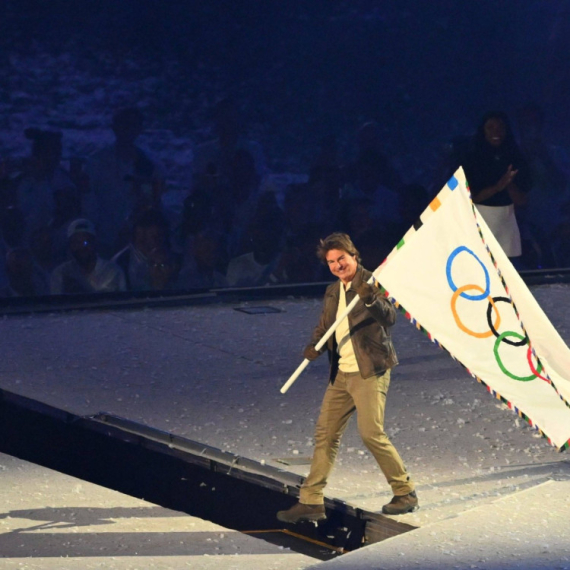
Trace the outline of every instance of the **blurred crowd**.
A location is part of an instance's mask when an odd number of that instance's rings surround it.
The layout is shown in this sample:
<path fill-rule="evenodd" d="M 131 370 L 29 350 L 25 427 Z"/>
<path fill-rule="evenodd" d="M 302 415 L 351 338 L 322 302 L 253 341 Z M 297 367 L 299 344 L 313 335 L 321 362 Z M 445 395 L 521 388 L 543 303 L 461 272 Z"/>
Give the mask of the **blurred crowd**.
<path fill-rule="evenodd" d="M 371 121 L 360 126 L 352 138 L 352 156 L 341 158 L 336 139 L 326 136 L 314 153 L 308 173 L 289 177 L 270 171 L 261 144 L 251 139 L 233 100 L 223 99 L 211 111 L 212 139 L 193 148 L 192 185 L 172 202 L 162 166 L 138 143 L 145 126 L 143 113 L 135 107 L 118 109 L 109 120 L 115 142 L 87 157 L 63 156 L 62 133 L 32 127 L 24 131 L 30 145 L 28 157 L 3 157 L 0 167 L 0 297 L 14 297 L 123 291 L 195 290 L 328 280 L 328 271 L 316 261 L 315 250 L 319 239 L 334 231 L 348 232 L 361 253 L 364 265 L 372 269 L 380 264 L 459 165 L 465 166 L 473 197 L 491 226 L 505 227 L 504 218 L 514 222 L 521 242 L 509 253 L 518 268 L 529 269 L 570 266 L 570 162 L 563 149 L 550 145 L 545 136 L 543 111 L 532 103 L 517 110 L 513 127 L 505 113 L 488 113 L 473 131 L 446 144 L 429 186 L 405 179 L 385 152 L 379 124 Z"/>

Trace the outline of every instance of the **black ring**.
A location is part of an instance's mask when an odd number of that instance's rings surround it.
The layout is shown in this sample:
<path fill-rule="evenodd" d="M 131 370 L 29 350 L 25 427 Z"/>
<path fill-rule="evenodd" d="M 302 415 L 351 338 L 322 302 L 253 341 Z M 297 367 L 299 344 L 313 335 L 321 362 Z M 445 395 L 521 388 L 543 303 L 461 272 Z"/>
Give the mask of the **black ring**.
<path fill-rule="evenodd" d="M 500 334 L 496 330 L 492 322 L 492 312 L 493 306 L 490 301 L 487 310 L 487 320 L 489 327 L 493 333 L 495 337 L 499 338 Z M 506 337 L 502 339 L 502 342 L 514 346 L 522 346 L 528 344 L 529 340 L 525 332 L 525 335 L 523 339 L 519 341 L 509 341 Z M 494 303 L 501 301 L 511 304 L 511 300 L 507 297 L 493 297 L 492 299 Z"/>

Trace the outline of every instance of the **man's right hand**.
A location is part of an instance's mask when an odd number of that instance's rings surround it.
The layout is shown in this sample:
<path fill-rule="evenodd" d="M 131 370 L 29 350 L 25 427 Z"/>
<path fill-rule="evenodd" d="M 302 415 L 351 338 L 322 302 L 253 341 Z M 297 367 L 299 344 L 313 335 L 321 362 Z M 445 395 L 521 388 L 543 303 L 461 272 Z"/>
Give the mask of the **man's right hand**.
<path fill-rule="evenodd" d="M 310 361 L 317 359 L 320 355 L 321 354 L 317 351 L 313 345 L 309 345 L 304 349 L 303 354 L 304 358 Z"/>

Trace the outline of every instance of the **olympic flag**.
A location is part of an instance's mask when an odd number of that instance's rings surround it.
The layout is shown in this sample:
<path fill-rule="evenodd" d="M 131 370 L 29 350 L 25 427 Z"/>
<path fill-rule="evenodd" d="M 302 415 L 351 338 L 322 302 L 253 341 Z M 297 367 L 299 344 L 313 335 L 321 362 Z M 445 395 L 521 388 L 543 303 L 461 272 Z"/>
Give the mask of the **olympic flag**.
<path fill-rule="evenodd" d="M 389 299 L 406 314 L 413 324 L 465 366 L 471 375 L 486 386 L 489 392 L 509 406 L 560 450 L 570 445 L 570 351 L 528 289 L 472 203 L 463 170 L 460 168 L 441 191 L 374 274 Z"/>

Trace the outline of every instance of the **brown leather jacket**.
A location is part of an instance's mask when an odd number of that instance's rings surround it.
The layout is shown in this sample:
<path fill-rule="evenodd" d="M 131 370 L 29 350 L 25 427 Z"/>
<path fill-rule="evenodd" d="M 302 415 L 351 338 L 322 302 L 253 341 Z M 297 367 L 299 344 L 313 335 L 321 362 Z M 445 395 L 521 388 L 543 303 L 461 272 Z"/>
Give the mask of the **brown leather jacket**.
<path fill-rule="evenodd" d="M 348 316 L 350 335 L 361 376 L 365 378 L 381 374 L 397 365 L 398 361 L 391 337 L 389 328 L 395 323 L 396 311 L 393 305 L 378 292 L 374 302 L 369 308 L 360 300 Z M 341 281 L 339 280 L 327 287 L 324 298 L 324 304 L 319 323 L 314 330 L 310 342 L 314 347 L 335 321 L 338 307 Z M 326 346 L 328 352 L 330 364 L 330 373 L 329 380 L 333 383 L 337 372 L 339 359 L 335 334 L 328 339 Z M 347 305 L 357 296 L 353 289 L 355 285 L 368 280 L 373 274 L 359 265 L 351 287 L 346 293 L 346 301 Z M 321 353 L 326 349 L 322 348 Z"/>

